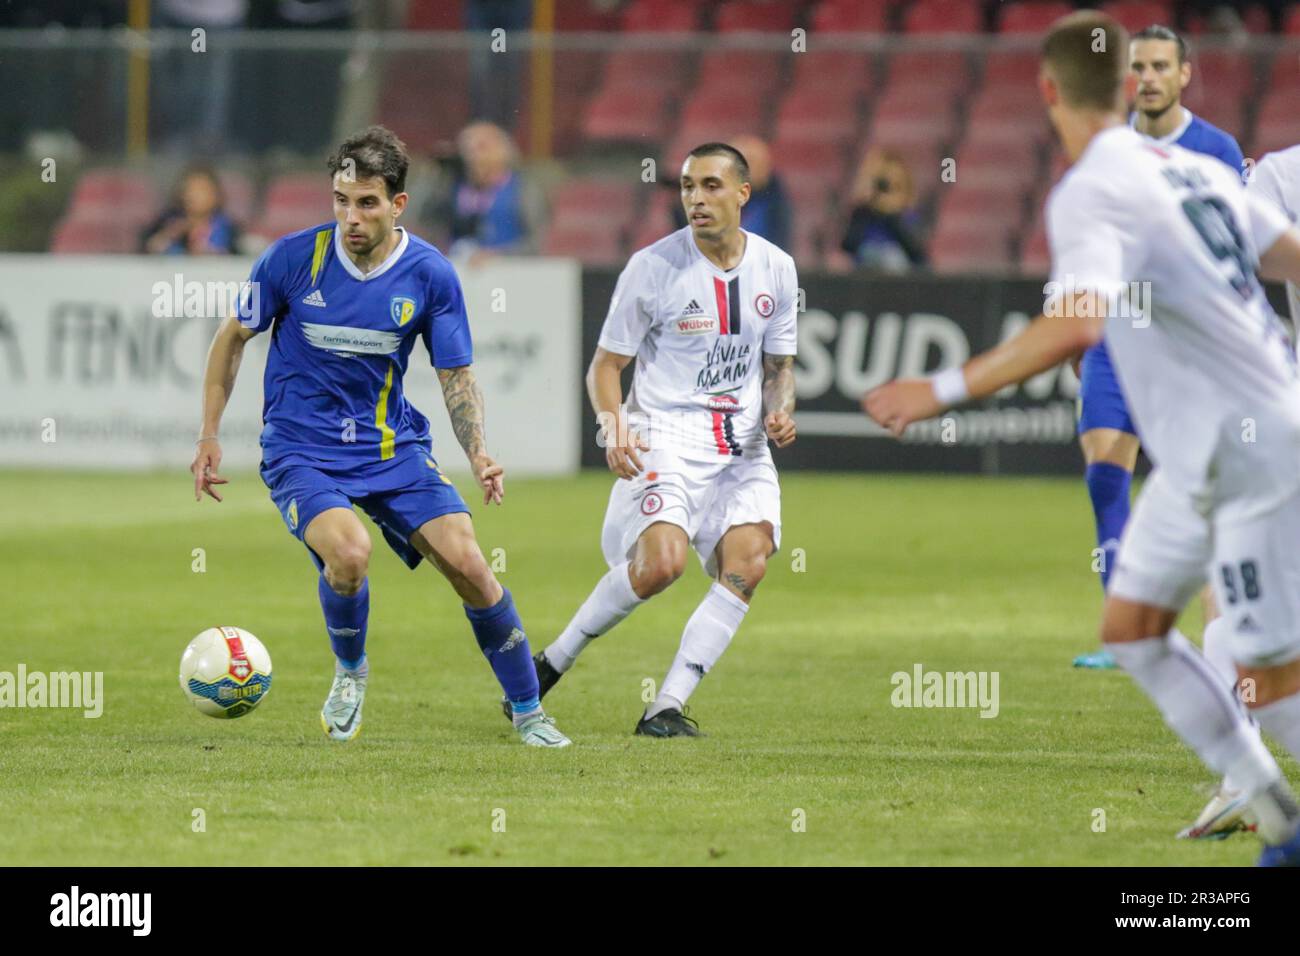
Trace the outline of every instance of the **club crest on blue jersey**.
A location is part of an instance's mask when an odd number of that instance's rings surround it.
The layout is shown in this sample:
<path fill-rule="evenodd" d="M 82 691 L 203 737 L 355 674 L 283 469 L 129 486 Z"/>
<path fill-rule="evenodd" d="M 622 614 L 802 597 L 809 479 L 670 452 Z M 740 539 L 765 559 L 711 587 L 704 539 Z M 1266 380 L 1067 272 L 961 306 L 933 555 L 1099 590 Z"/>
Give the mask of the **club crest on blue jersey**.
<path fill-rule="evenodd" d="M 390 315 L 394 322 L 401 328 L 415 316 L 416 306 L 414 299 L 406 296 L 393 296 L 390 300 Z"/>

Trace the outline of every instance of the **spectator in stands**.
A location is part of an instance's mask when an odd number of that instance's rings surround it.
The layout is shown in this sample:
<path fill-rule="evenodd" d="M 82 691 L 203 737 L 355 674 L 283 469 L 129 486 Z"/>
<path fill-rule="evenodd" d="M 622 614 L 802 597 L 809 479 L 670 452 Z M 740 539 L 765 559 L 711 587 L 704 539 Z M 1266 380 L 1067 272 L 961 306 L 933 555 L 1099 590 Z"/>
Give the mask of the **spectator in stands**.
<path fill-rule="evenodd" d="M 525 253 L 534 251 L 534 224 L 540 220 L 540 200 L 535 190 L 517 169 L 517 152 L 510 135 L 493 123 L 477 121 L 462 130 L 458 138 L 458 159 L 447 194 L 435 207 L 435 217 L 447 225 L 451 257 L 470 259 L 471 264 L 478 264 L 495 253 Z"/>
<path fill-rule="evenodd" d="M 791 225 L 791 206 L 779 175 L 773 172 L 770 149 L 762 139 L 748 134 L 733 137 L 728 142 L 746 158 L 750 171 L 751 195 L 741 211 L 741 225 L 744 230 L 760 236 L 789 252 Z M 672 216 L 677 229 L 687 225 L 684 207 L 679 202 L 672 205 Z M 669 180 L 664 184 L 677 190 L 676 180 Z"/>
<path fill-rule="evenodd" d="M 852 195 L 853 207 L 841 247 L 852 256 L 858 267 L 894 272 L 903 272 L 926 264 L 925 251 L 919 237 L 919 212 L 915 209 L 916 193 L 910 171 L 902 156 L 893 151 L 872 148 L 864 158 L 856 177 Z"/>
<path fill-rule="evenodd" d="M 141 251 L 153 254 L 233 254 L 237 249 L 240 231 L 232 219 L 223 211 L 224 199 L 222 187 L 214 171 L 209 167 L 198 165 L 188 168 L 181 176 L 168 209 L 142 234 Z"/>

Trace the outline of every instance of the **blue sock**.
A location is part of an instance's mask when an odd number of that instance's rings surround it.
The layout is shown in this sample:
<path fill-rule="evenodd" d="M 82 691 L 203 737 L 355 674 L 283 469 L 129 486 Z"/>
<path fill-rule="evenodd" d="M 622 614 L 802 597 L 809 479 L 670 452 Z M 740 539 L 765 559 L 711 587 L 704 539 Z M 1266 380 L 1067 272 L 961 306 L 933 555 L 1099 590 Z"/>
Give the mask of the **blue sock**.
<path fill-rule="evenodd" d="M 369 595 L 368 578 L 363 582 L 360 590 L 352 597 L 340 595 L 331 588 L 322 572 L 318 582 L 318 592 L 332 648 L 341 666 L 345 669 L 354 671 L 360 669 L 365 660 L 365 645 L 369 608 Z"/>
<path fill-rule="evenodd" d="M 509 590 L 503 588 L 503 596 L 495 606 L 479 610 L 465 605 L 465 613 L 471 624 L 476 640 L 488 661 L 515 713 L 525 713 L 538 709 L 540 689 L 527 638 Z"/>
<path fill-rule="evenodd" d="M 1130 495 L 1131 473 L 1120 466 L 1109 463 L 1095 463 L 1086 468 L 1085 479 L 1093 507 L 1098 545 L 1103 551 L 1103 558 L 1100 572 L 1103 590 L 1107 587 L 1121 536 L 1130 515 Z"/>

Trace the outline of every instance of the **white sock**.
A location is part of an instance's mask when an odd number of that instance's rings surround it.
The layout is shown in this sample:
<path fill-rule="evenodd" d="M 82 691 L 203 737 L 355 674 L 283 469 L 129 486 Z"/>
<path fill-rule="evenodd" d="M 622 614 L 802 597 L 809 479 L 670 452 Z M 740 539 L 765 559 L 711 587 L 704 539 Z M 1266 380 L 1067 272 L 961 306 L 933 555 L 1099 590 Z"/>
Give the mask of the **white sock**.
<path fill-rule="evenodd" d="M 628 561 L 613 568 L 603 577 L 558 638 L 543 651 L 547 660 L 561 674 L 568 670 L 585 647 L 595 638 L 605 633 L 635 610 L 644 600 L 636 595 L 630 582 Z"/>
<path fill-rule="evenodd" d="M 1230 776 L 1236 785 L 1251 796 L 1262 792 L 1282 776 L 1279 768 L 1252 727 L 1242 707 L 1201 653 L 1175 630 L 1169 636 L 1106 644 L 1121 667 L 1131 675 L 1158 707 L 1167 724 L 1215 772 Z"/>
<path fill-rule="evenodd" d="M 748 610 L 748 604 L 720 584 L 714 583 L 687 623 L 678 652 L 655 700 L 646 711 L 647 718 L 669 708 L 681 709 L 706 673 L 716 664 L 740 626 Z"/>
<path fill-rule="evenodd" d="M 1300 760 L 1300 692 L 1282 699 L 1252 709 L 1251 713 L 1265 730 L 1280 743 L 1294 757 Z"/>
<path fill-rule="evenodd" d="M 1238 679 L 1236 667 L 1229 646 L 1229 622 L 1226 617 L 1221 616 L 1205 624 L 1202 641 L 1202 651 L 1205 657 L 1230 687 L 1235 689 Z"/>

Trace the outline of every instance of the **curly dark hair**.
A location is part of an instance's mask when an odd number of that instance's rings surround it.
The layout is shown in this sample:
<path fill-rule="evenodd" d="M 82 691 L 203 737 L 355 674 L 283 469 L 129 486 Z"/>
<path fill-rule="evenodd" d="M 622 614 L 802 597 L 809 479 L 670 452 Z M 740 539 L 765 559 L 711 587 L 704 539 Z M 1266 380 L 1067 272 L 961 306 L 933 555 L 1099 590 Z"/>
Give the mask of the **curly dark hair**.
<path fill-rule="evenodd" d="M 383 178 L 389 199 L 404 191 L 409 162 L 409 157 L 405 143 L 391 130 L 381 125 L 374 125 L 350 137 L 341 144 L 328 160 L 328 166 L 331 176 L 350 167 L 356 179 Z"/>

